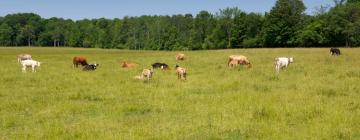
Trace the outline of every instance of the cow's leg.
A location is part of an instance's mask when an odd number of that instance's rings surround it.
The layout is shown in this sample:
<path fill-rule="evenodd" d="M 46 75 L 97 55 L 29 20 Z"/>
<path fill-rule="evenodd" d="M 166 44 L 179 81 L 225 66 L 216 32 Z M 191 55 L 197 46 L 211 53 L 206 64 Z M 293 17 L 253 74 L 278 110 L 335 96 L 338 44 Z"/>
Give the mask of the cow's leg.
<path fill-rule="evenodd" d="M 280 70 L 280 66 L 278 65 L 276 65 L 275 69 L 278 73 Z"/>
<path fill-rule="evenodd" d="M 26 66 L 23 65 L 22 69 L 22 73 L 23 71 L 25 74 L 26 70 Z"/>

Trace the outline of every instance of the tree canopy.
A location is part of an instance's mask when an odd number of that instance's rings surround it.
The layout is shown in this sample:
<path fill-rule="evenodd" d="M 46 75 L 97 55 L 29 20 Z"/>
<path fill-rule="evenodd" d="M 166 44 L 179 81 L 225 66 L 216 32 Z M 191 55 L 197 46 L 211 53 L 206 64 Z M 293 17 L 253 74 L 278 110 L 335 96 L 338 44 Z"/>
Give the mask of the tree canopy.
<path fill-rule="evenodd" d="M 183 14 L 168 16 L 155 16 L 125 17 L 121 19 L 93 19 L 73 20 L 53 17 L 48 19 L 42 18 L 38 15 L 33 13 L 24 13 L 10 14 L 0 18 L 0 46 L 62 46 L 92 48 L 111 48 L 145 50 L 191 50 L 214 49 L 239 48 L 264 47 L 311 47 L 334 46 L 348 46 L 352 47 L 360 45 L 360 0 L 334 0 L 335 6 L 330 8 L 320 7 L 314 15 L 306 15 L 304 12 L 306 8 L 301 0 L 278 0 L 273 8 L 268 12 L 264 14 L 258 13 L 247 13 L 236 7 L 221 9 L 216 13 L 210 13 L 207 11 L 200 11 L 197 15 L 187 14 Z"/>

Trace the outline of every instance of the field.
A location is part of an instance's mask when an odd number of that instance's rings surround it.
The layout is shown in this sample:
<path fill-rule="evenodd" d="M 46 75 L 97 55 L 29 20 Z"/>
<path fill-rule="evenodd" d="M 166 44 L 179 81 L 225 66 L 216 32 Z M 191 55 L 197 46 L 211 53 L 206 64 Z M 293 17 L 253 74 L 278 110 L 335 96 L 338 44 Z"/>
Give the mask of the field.
<path fill-rule="evenodd" d="M 174 69 L 176 52 L 154 51 L 107 50 L 95 49 L 56 48 L 0 48 L 0 139 L 205 139 L 360 139 L 360 49 L 343 48 L 341 57 L 331 57 L 328 48 L 317 49 L 313 48 L 305 49 L 301 48 L 283 49 L 248 49 L 205 51 L 194 51 L 184 52 L 188 58 L 179 64 L 188 70 L 188 81 L 178 81 Z M 36 74 L 29 71 L 23 74 L 15 56 L 21 53 L 27 53 L 32 54 L 34 60 L 42 61 L 41 66 Z M 150 68 L 151 64 L 158 61 L 168 63 L 173 70 L 167 71 L 156 70 L 153 79 L 147 82 L 135 80 L 133 76 L 140 74 L 143 68 Z M 81 55 L 87 57 L 90 63 L 99 63 L 100 67 L 96 71 L 86 72 L 72 68 L 72 57 Z M 243 67 L 230 69 L 226 66 L 227 58 L 231 54 L 242 54 L 248 56 L 253 65 L 250 69 Z M 294 62 L 286 69 L 277 74 L 274 69 L 273 61 L 276 56 L 294 56 Z M 140 63 L 141 67 L 130 69 L 122 69 L 119 63 L 125 60 Z"/>

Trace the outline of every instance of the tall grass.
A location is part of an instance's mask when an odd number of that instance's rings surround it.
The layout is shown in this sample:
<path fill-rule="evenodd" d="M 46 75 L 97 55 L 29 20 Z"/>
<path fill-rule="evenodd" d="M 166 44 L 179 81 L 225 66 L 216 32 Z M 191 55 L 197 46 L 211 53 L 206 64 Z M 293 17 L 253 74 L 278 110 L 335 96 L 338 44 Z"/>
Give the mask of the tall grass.
<path fill-rule="evenodd" d="M 177 79 L 174 69 L 176 52 L 138 51 L 62 48 L 0 48 L 0 139 L 360 139 L 360 85 L 360 49 L 342 49 L 342 55 L 338 57 L 331 57 L 328 49 L 260 49 L 201 51 L 193 51 L 185 52 L 187 59 L 178 64 L 188 69 L 188 80 L 184 82 Z M 37 73 L 29 72 L 23 74 L 15 56 L 21 53 L 31 53 L 34 59 L 43 62 Z M 153 79 L 147 82 L 134 80 L 133 76 L 140 74 L 143 68 L 149 68 L 153 62 L 164 62 L 169 64 L 173 70 L 167 71 L 156 70 Z M 86 72 L 72 68 L 72 57 L 81 55 L 87 57 L 90 63 L 99 63 L 100 67 L 96 71 Z M 230 69 L 226 66 L 227 58 L 231 54 L 242 54 L 248 57 L 254 66 L 250 69 L 243 67 Z M 286 69 L 277 74 L 273 65 L 274 58 L 280 56 L 294 56 L 294 62 Z M 123 61 L 130 61 L 140 63 L 141 67 L 130 69 L 122 69 L 119 64 Z"/>

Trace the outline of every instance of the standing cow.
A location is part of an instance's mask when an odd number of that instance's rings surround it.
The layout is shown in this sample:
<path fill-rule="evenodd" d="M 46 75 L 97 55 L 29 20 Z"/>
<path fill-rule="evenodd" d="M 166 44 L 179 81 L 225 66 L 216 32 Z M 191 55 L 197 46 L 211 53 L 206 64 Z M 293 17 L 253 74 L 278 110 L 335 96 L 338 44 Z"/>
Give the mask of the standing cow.
<path fill-rule="evenodd" d="M 29 54 L 19 54 L 17 57 L 17 59 L 19 63 L 24 60 L 32 60 L 32 56 Z"/>
<path fill-rule="evenodd" d="M 340 55 L 341 53 L 340 54 L 340 49 L 336 48 L 331 48 L 330 51 L 331 55 L 335 56 L 333 55 L 337 56 L 335 55 Z"/>
<path fill-rule="evenodd" d="M 275 58 L 275 63 L 274 61 L 275 69 L 278 73 L 280 70 L 280 69 L 288 67 L 288 66 L 291 62 L 292 64 L 294 60 L 293 61 L 293 57 L 288 58 L 286 57 L 277 57 L 279 58 Z"/>
<path fill-rule="evenodd" d="M 73 66 L 77 68 L 79 64 L 80 65 L 84 66 L 88 65 L 86 58 L 81 56 L 77 56 L 73 58 Z"/>
<path fill-rule="evenodd" d="M 182 80 L 180 79 L 186 80 L 186 76 L 187 74 L 186 69 L 181 67 L 177 65 L 175 67 L 176 73 L 178 77 L 178 79 L 179 79 Z"/>
<path fill-rule="evenodd" d="M 26 68 L 28 67 L 32 67 L 32 72 L 36 72 L 36 68 L 35 70 L 36 67 L 40 67 L 40 62 L 33 60 L 23 60 L 22 62 L 21 60 L 22 70 L 24 72 L 26 72 Z"/>

